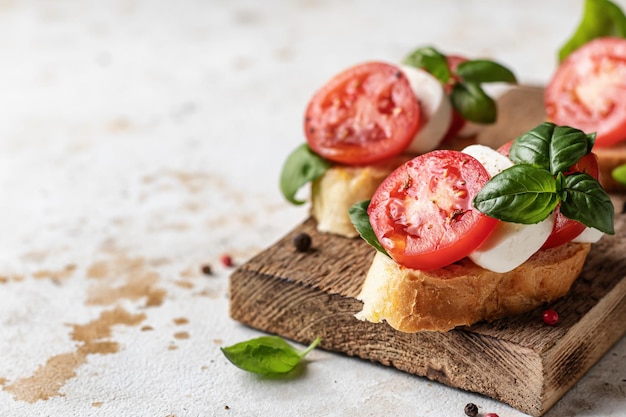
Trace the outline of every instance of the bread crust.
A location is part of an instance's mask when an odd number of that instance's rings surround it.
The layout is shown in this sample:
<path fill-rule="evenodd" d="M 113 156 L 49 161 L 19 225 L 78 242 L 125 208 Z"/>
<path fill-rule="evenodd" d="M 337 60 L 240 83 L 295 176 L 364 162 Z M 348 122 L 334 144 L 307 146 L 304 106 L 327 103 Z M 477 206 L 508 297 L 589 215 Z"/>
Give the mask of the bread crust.
<path fill-rule="evenodd" d="M 555 248 L 539 251 L 523 264 L 508 273 L 498 273 L 483 269 L 466 258 L 456 263 L 434 271 L 421 271 L 403 267 L 383 254 L 377 253 L 369 270 L 361 292 L 357 298 L 364 302 L 363 310 L 356 315 L 358 319 L 379 322 L 384 320 L 395 329 L 403 332 L 434 331 L 444 332 L 459 326 L 470 325 L 483 320 L 490 321 L 507 316 L 527 312 L 543 304 L 564 296 L 580 273 L 591 245 L 587 243 L 568 243 Z"/>
<path fill-rule="evenodd" d="M 403 155 L 386 160 L 381 163 L 364 166 L 355 166 L 335 165 L 330 168 L 319 178 L 313 181 L 311 191 L 311 213 L 317 222 L 317 228 L 320 232 L 331 233 L 350 238 L 357 237 L 358 233 L 354 227 L 349 216 L 348 211 L 355 203 L 370 199 L 382 181 L 398 167 L 412 157 L 408 155 Z"/>

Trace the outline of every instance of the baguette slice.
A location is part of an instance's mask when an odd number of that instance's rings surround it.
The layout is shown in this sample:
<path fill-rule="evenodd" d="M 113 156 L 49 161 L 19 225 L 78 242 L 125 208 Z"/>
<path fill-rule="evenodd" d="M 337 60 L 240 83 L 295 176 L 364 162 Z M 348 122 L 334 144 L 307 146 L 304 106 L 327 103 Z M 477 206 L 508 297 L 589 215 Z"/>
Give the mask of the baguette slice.
<path fill-rule="evenodd" d="M 352 223 L 348 213 L 349 208 L 356 203 L 365 200 L 369 200 L 383 180 L 395 169 L 411 158 L 408 154 L 388 159 L 382 163 L 365 166 L 355 166 L 335 165 L 330 168 L 319 178 L 313 181 L 311 189 L 311 213 L 317 221 L 317 229 L 321 232 L 331 233 L 350 238 L 359 236 Z"/>
<path fill-rule="evenodd" d="M 467 258 L 441 269 L 430 271 L 415 270 L 401 266 L 385 255 L 377 252 L 358 298 L 364 303 L 362 311 L 355 316 L 359 319 L 377 323 L 384 320 L 395 329 L 403 332 L 434 331 L 444 332 L 459 326 L 470 325 L 483 320 L 489 321 L 511 315 L 527 312 L 543 304 L 564 296 L 580 273 L 591 245 L 587 243 L 568 243 L 555 248 L 539 251 L 523 264 L 508 273 L 497 273 L 479 267 Z"/>

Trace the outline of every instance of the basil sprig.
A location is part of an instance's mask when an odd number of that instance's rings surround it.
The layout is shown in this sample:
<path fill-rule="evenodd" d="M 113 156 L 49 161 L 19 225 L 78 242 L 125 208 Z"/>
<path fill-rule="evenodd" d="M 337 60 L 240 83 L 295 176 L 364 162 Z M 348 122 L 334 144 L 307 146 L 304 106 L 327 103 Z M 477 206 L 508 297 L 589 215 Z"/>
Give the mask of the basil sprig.
<path fill-rule="evenodd" d="M 561 213 L 567 217 L 599 230 L 607 234 L 614 234 L 614 209 L 611 199 L 596 179 L 585 173 L 563 174 L 583 156 L 590 152 L 595 139 L 595 134 L 588 134 L 576 129 L 545 122 L 516 139 L 510 149 L 510 158 L 516 164 L 492 177 L 476 196 L 473 203 L 478 210 L 489 216 L 508 222 L 531 224 L 544 220 L 559 204 Z"/>
<path fill-rule="evenodd" d="M 288 157 L 283 166 L 280 178 L 280 189 L 284 197 L 293 204 L 298 205 L 305 203 L 305 200 L 300 200 L 296 199 L 297 192 L 306 184 L 320 177 L 331 167 L 331 163 L 311 150 L 308 144 L 304 143 L 293 151 Z"/>
<path fill-rule="evenodd" d="M 615 168 L 612 172 L 612 177 L 617 181 L 626 186 L 626 164 L 625 164 Z"/>
<path fill-rule="evenodd" d="M 277 336 L 262 336 L 257 338 L 242 342 L 236 344 L 228 347 L 221 348 L 221 350 L 228 360 L 240 369 L 265 376 L 276 376 L 288 373 L 296 367 L 306 355 L 318 345 L 321 339 L 318 336 L 304 351 L 299 351 L 293 347 L 283 339 Z"/>
<path fill-rule="evenodd" d="M 481 84 L 497 82 L 516 83 L 516 77 L 509 69 L 494 61 L 480 59 L 467 61 L 460 63 L 454 72 L 449 67 L 446 56 L 432 47 L 423 47 L 414 51 L 404 59 L 404 64 L 425 70 L 434 76 L 445 86 L 451 87 L 450 100 L 453 107 L 465 120 L 483 124 L 495 123 L 497 115 L 497 108 L 496 103 L 483 89 Z"/>
<path fill-rule="evenodd" d="M 389 256 L 386 251 L 380 243 L 372 228 L 367 210 L 370 200 L 365 200 L 354 204 L 349 210 L 349 215 L 352 223 L 359 234 L 365 241 L 377 250 L 385 255 Z"/>
<path fill-rule="evenodd" d="M 575 50 L 584 44 L 596 38 L 610 36 L 626 38 L 626 17 L 619 6 L 608 0 L 586 0 L 584 6 L 583 17 L 574 33 L 571 37 L 561 48 L 558 55 L 560 63 Z"/>

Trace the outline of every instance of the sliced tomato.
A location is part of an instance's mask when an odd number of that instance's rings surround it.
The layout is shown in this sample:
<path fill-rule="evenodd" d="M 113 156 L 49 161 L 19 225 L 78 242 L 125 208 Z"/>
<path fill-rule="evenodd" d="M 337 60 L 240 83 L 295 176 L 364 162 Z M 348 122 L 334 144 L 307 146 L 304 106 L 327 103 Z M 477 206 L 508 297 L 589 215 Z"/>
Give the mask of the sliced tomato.
<path fill-rule="evenodd" d="M 368 62 L 351 68 L 337 75 L 315 93 L 306 110 L 304 124 L 307 141 L 312 150 L 324 158 L 335 162 L 353 165 L 362 165 L 380 161 L 399 154 L 410 144 L 420 125 L 420 106 L 404 73 L 396 66 L 379 62 Z"/>
<path fill-rule="evenodd" d="M 545 106 L 548 119 L 558 125 L 565 125 L 577 128 L 588 133 L 597 132 L 596 146 L 605 147 L 613 145 L 626 139 L 626 39 L 609 37 L 592 40 L 573 52 L 559 67 L 547 87 L 545 93 Z"/>
<path fill-rule="evenodd" d="M 471 156 L 457 151 L 447 150 L 437 150 L 419 156 L 405 163 L 384 180 L 371 199 L 368 211 L 372 228 L 382 245 L 396 262 L 409 268 L 427 270 L 441 268 L 465 257 L 484 242 L 496 226 L 497 220 L 481 213 L 472 206 L 473 199 L 490 177 L 480 162 Z"/>
<path fill-rule="evenodd" d="M 577 237 L 585 230 L 586 226 L 579 222 L 568 218 L 561 213 L 557 206 L 555 213 L 555 223 L 551 234 L 541 248 L 546 249 L 556 247 L 566 243 Z M 593 153 L 590 153 L 581 158 L 578 162 L 567 171 L 563 175 L 570 175 L 574 173 L 586 173 L 597 179 L 599 176 L 599 169 L 597 156 Z"/>

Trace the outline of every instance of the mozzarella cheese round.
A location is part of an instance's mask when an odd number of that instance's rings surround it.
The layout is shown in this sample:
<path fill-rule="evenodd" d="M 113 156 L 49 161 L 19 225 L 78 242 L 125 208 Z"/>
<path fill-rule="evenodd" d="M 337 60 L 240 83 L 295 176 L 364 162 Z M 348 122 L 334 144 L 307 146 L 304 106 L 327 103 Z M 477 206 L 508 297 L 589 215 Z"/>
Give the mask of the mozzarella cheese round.
<path fill-rule="evenodd" d="M 475 264 L 492 271 L 502 273 L 512 270 L 526 261 L 541 248 L 551 233 L 554 225 L 555 216 L 553 212 L 549 217 L 541 222 L 529 225 L 500 221 L 493 232 L 483 244 L 468 256 Z M 480 161 L 492 177 L 513 164 L 511 160 L 495 150 L 483 145 L 472 145 L 462 150 Z"/>
<path fill-rule="evenodd" d="M 418 68 L 406 66 L 401 66 L 400 68 L 406 76 L 416 97 L 420 103 L 421 111 L 421 115 L 424 121 L 411 143 L 406 150 L 406 152 L 418 154 L 425 153 L 434 149 L 439 145 L 449 128 L 452 118 L 452 106 L 439 80 L 427 72 Z"/>
<path fill-rule="evenodd" d="M 604 233 L 594 228 L 588 227 L 581 233 L 571 241 L 581 243 L 595 243 L 599 241 L 603 237 Z"/>

